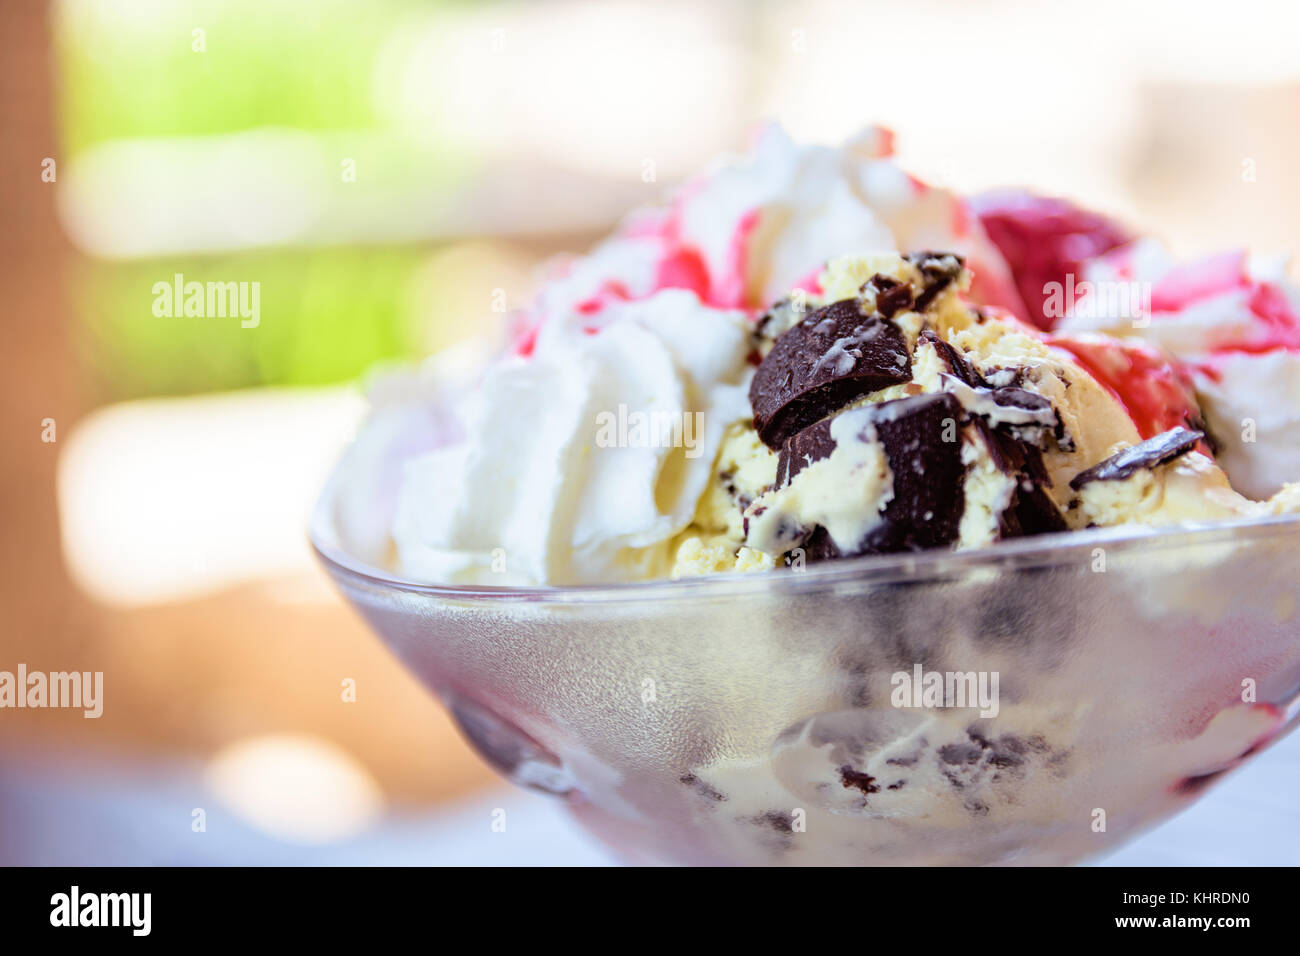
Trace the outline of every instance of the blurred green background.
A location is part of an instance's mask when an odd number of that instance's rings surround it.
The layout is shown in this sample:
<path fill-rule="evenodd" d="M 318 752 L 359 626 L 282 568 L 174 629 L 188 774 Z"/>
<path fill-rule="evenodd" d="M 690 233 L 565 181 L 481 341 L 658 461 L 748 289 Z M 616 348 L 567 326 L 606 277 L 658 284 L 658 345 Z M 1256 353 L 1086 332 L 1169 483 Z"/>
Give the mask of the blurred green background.
<path fill-rule="evenodd" d="M 1300 178 L 1292 175 L 1300 69 L 1286 43 L 1261 41 L 1257 23 L 1272 22 L 1279 38 L 1300 21 L 1295 5 L 1273 0 L 1239 0 L 1234 18 L 1169 17 L 1162 7 L 1115 0 L 1050 4 L 1021 0 L 847 3 L 740 0 L 646 2 L 387 0 L 60 0 L 50 6 L 59 150 L 59 218 L 78 254 L 71 278 L 96 400 L 350 380 L 379 360 L 411 358 L 502 324 L 488 304 L 503 289 L 512 308 L 528 297 L 530 268 L 553 251 L 583 249 L 632 206 L 651 201 L 720 152 L 739 149 L 759 122 L 776 118 L 800 139 L 833 143 L 874 121 L 896 129 L 902 162 L 923 178 L 965 191 L 1015 183 L 1069 196 L 1161 231 L 1184 254 L 1198 254 L 1248 237 L 1262 250 L 1293 245 L 1293 226 L 1276 211 L 1300 201 Z M 150 312 L 152 284 L 180 272 L 190 281 L 260 282 L 263 320 L 255 331 L 221 319 L 158 320 Z M 1015 56 L 980 57 L 982 49 L 1005 49 L 1007 22 L 1060 44 L 1017 45 Z M 893 35 L 925 35 L 924 64 L 910 45 L 874 41 L 886 24 Z M 1258 165 L 1261 189 L 1242 188 L 1242 157 Z M 1099 41 L 1077 24 L 1123 23 Z"/>
<path fill-rule="evenodd" d="M 399 202 L 403 192 L 452 191 L 473 159 L 432 124 L 423 123 L 416 138 L 395 127 L 377 106 L 374 76 L 385 47 L 415 13 L 426 18 L 451 5 L 378 0 L 364 4 L 312 0 L 229 0 L 187 5 L 67 2 L 56 8 L 55 36 L 65 168 L 88 170 L 89 183 L 72 201 L 111 189 L 94 157 L 122 141 L 135 141 L 167 158 L 165 141 L 202 139 L 219 149 L 223 137 L 258 128 L 309 135 L 336 176 L 314 178 L 315 206 L 345 205 L 358 192 L 369 202 L 380 192 Z M 129 220 L 109 229 L 90 229 L 89 254 L 75 263 L 75 306 L 83 323 L 79 354 L 96 374 L 99 398 L 106 400 L 212 391 L 267 384 L 314 385 L 349 381 L 380 360 L 415 357 L 468 334 L 464 322 L 434 321 L 412 301 L 412 288 L 422 268 L 445 244 L 366 237 L 365 245 L 312 234 L 309 221 L 299 234 L 268 242 L 253 233 L 242 248 L 185 250 L 186 231 L 154 228 L 144 251 L 115 249 L 113 238 L 132 229 Z M 178 273 L 188 281 L 259 282 L 262 320 L 255 331 L 226 318 L 155 319 L 151 313 L 154 283 Z M 182 176 L 174 183 L 160 182 L 157 203 L 166 204 L 188 185 Z M 105 214 L 93 205 L 89 212 L 71 210 L 73 223 Z M 265 188 L 276 189 L 279 170 L 269 170 Z M 354 159 L 354 179 L 345 178 L 344 159 Z M 166 254 L 171 243 L 183 247 L 177 254 Z"/>

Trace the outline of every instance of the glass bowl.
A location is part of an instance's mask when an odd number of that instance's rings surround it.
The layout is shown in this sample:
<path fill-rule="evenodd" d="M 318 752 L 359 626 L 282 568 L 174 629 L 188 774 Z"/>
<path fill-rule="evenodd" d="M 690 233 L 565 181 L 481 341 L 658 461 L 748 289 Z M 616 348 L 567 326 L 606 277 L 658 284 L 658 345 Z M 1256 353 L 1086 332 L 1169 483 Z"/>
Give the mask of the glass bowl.
<path fill-rule="evenodd" d="M 1065 864 L 1108 850 L 1193 801 L 1210 783 L 1294 725 L 1300 702 L 1300 520 L 1290 518 L 1178 531 L 1097 530 L 1006 542 L 986 550 L 869 557 L 768 572 L 616 586 L 528 588 L 434 586 L 402 579 L 351 557 L 337 530 L 334 482 L 313 515 L 312 542 L 339 588 L 399 657 L 443 700 L 471 743 L 504 777 L 562 797 L 583 824 L 628 862 L 693 864 Z"/>

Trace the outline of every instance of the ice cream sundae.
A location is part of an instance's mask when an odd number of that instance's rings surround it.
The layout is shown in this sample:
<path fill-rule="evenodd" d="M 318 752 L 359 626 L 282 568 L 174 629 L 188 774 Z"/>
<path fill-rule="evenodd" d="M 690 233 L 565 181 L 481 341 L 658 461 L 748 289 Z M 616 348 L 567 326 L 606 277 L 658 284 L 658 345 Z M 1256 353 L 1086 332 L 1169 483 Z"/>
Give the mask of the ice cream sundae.
<path fill-rule="evenodd" d="M 1180 267 L 1112 222 L 1061 202 L 1001 191 L 969 201 L 921 183 L 892 162 L 890 135 L 874 129 L 838 150 L 798 147 L 770 128 L 749 155 L 689 183 L 666 208 L 637 212 L 590 255 L 556 263 L 518 325 L 512 348 L 453 402 L 433 447 L 404 461 L 391 521 L 371 547 L 409 578 L 448 583 L 570 585 L 757 570 L 863 554 L 984 547 L 1009 538 L 1100 526 L 1201 522 L 1288 512 L 1296 506 L 1300 463 L 1300 331 L 1295 290 L 1281 277 L 1234 254 Z M 1106 289 L 1138 290 L 1126 298 L 1104 295 Z"/>
<path fill-rule="evenodd" d="M 839 148 L 801 147 L 769 128 L 748 155 L 718 164 L 657 209 L 637 211 L 590 254 L 553 263 L 504 351 L 483 364 L 443 355 L 412 375 L 378 381 L 372 415 L 324 495 L 312 535 L 337 582 L 396 652 L 440 695 L 477 749 L 511 780 L 563 796 L 586 826 L 629 859 L 705 863 L 1067 863 L 1098 852 L 1177 809 L 1294 722 L 1300 705 L 1300 522 L 1300 386 L 1300 297 L 1278 267 L 1234 253 L 1183 264 L 1103 216 L 1013 190 L 967 199 L 916 180 L 894 162 L 890 135 L 874 129 Z"/>

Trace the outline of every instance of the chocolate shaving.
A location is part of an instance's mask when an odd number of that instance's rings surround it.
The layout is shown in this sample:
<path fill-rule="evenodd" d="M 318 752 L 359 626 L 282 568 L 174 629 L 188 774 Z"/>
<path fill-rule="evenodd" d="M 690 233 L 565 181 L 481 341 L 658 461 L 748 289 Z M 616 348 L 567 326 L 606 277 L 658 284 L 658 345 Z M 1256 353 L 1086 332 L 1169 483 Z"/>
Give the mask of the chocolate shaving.
<path fill-rule="evenodd" d="M 1076 491 L 1092 481 L 1113 481 L 1126 479 L 1143 469 L 1152 469 L 1173 460 L 1190 451 L 1204 438 L 1204 433 L 1182 427 L 1176 427 L 1124 450 L 1077 474 L 1070 482 L 1070 487 Z"/>

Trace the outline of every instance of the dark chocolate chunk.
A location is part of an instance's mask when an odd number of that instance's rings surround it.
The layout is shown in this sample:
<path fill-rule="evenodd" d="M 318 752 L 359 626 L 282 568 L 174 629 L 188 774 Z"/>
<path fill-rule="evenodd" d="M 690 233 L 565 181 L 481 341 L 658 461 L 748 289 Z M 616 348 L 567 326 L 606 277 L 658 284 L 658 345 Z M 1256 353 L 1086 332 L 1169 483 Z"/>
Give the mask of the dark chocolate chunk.
<path fill-rule="evenodd" d="M 809 562 L 831 560 L 847 556 L 837 548 L 829 533 L 824 527 L 818 526 L 801 546 L 804 552 L 805 561 Z"/>
<path fill-rule="evenodd" d="M 1068 530 L 1064 518 L 1045 488 L 1052 484 L 1044 463 L 1041 450 L 1005 429 L 991 427 L 982 418 L 976 417 L 973 422 L 987 449 L 995 467 L 1015 480 L 1016 484 L 1009 504 L 1000 517 L 1000 536 L 1006 539 Z"/>
<path fill-rule="evenodd" d="M 980 374 L 955 347 L 945 341 L 934 330 L 926 329 L 920 333 L 918 341 L 931 344 L 938 352 L 940 357 L 951 373 L 965 384 L 972 387 L 987 387 L 987 383 Z"/>
<path fill-rule="evenodd" d="M 1000 517 L 1000 535 L 1004 538 L 1027 536 L 1065 531 L 1068 527 L 1059 509 L 1041 485 L 1022 481 L 1017 487 L 1010 504 Z"/>
<path fill-rule="evenodd" d="M 756 429 L 767 446 L 779 449 L 786 438 L 858 398 L 891 385 L 907 382 L 911 376 L 911 359 L 903 332 L 878 316 L 863 316 L 857 299 L 845 299 L 817 310 L 779 337 L 755 373 L 749 393 Z"/>
<path fill-rule="evenodd" d="M 1017 461 L 1017 471 L 1037 486 L 1051 487 L 1053 483 L 1044 463 L 1041 448 L 1015 436 L 1003 434 L 1001 440 L 1004 448 L 1014 447 Z"/>
<path fill-rule="evenodd" d="M 839 774 L 842 785 L 849 789 L 858 789 L 864 794 L 869 795 L 881 791 L 876 778 L 867 773 L 855 770 L 849 765 L 845 764 L 839 767 Z"/>
<path fill-rule="evenodd" d="M 788 438 L 783 444 L 779 453 L 776 475 L 776 487 L 783 487 L 810 463 L 829 457 L 836 446 L 830 432 L 830 419 L 825 419 L 805 428 Z"/>
<path fill-rule="evenodd" d="M 950 544 L 958 539 L 960 521 L 964 508 L 963 482 L 965 469 L 961 459 L 962 408 L 955 397 L 947 393 L 930 393 L 868 406 L 865 410 L 876 440 L 882 444 L 892 475 L 893 496 L 881 513 L 880 521 L 856 548 L 841 552 L 824 527 L 814 527 L 801 545 L 806 561 L 816 561 L 861 554 L 912 551 Z M 778 459 L 777 487 L 787 484 L 809 463 L 828 457 L 835 448 L 828 418 L 808 427 L 787 440 Z"/>
<path fill-rule="evenodd" d="M 963 258 L 951 253 L 929 251 L 913 252 L 906 257 L 922 274 L 922 291 L 916 296 L 915 309 L 920 312 L 927 308 L 934 299 L 960 277 L 964 264 Z"/>
<path fill-rule="evenodd" d="M 831 419 L 824 419 L 807 427 L 786 440 L 778 457 L 775 486 L 779 488 L 785 486 L 809 464 L 830 456 L 836 444 L 830 433 Z M 806 562 L 828 560 L 843 556 L 824 527 L 816 526 L 799 547 Z M 744 521 L 744 531 L 748 534 L 748 516 Z"/>
<path fill-rule="evenodd" d="M 897 313 L 911 308 L 913 301 L 913 293 L 910 284 L 902 282 L 890 276 L 877 273 L 861 287 L 864 293 L 869 286 L 875 289 L 875 311 L 885 318 L 891 318 Z"/>
<path fill-rule="evenodd" d="M 964 509 L 964 466 L 961 459 L 962 408 L 955 397 L 947 393 L 931 393 L 885 402 L 870 408 L 870 418 L 887 456 L 893 479 L 893 496 L 883 510 L 881 523 L 871 530 L 859 550 L 863 553 L 913 551 L 950 544 L 958 539 L 960 522 Z"/>
<path fill-rule="evenodd" d="M 1168 462 L 1192 450 L 1204 437 L 1204 433 L 1181 427 L 1177 427 L 1122 451 L 1078 474 L 1070 481 L 1070 487 L 1076 491 L 1092 481 L 1110 481 L 1126 479 L 1142 469 L 1151 469 Z"/>

